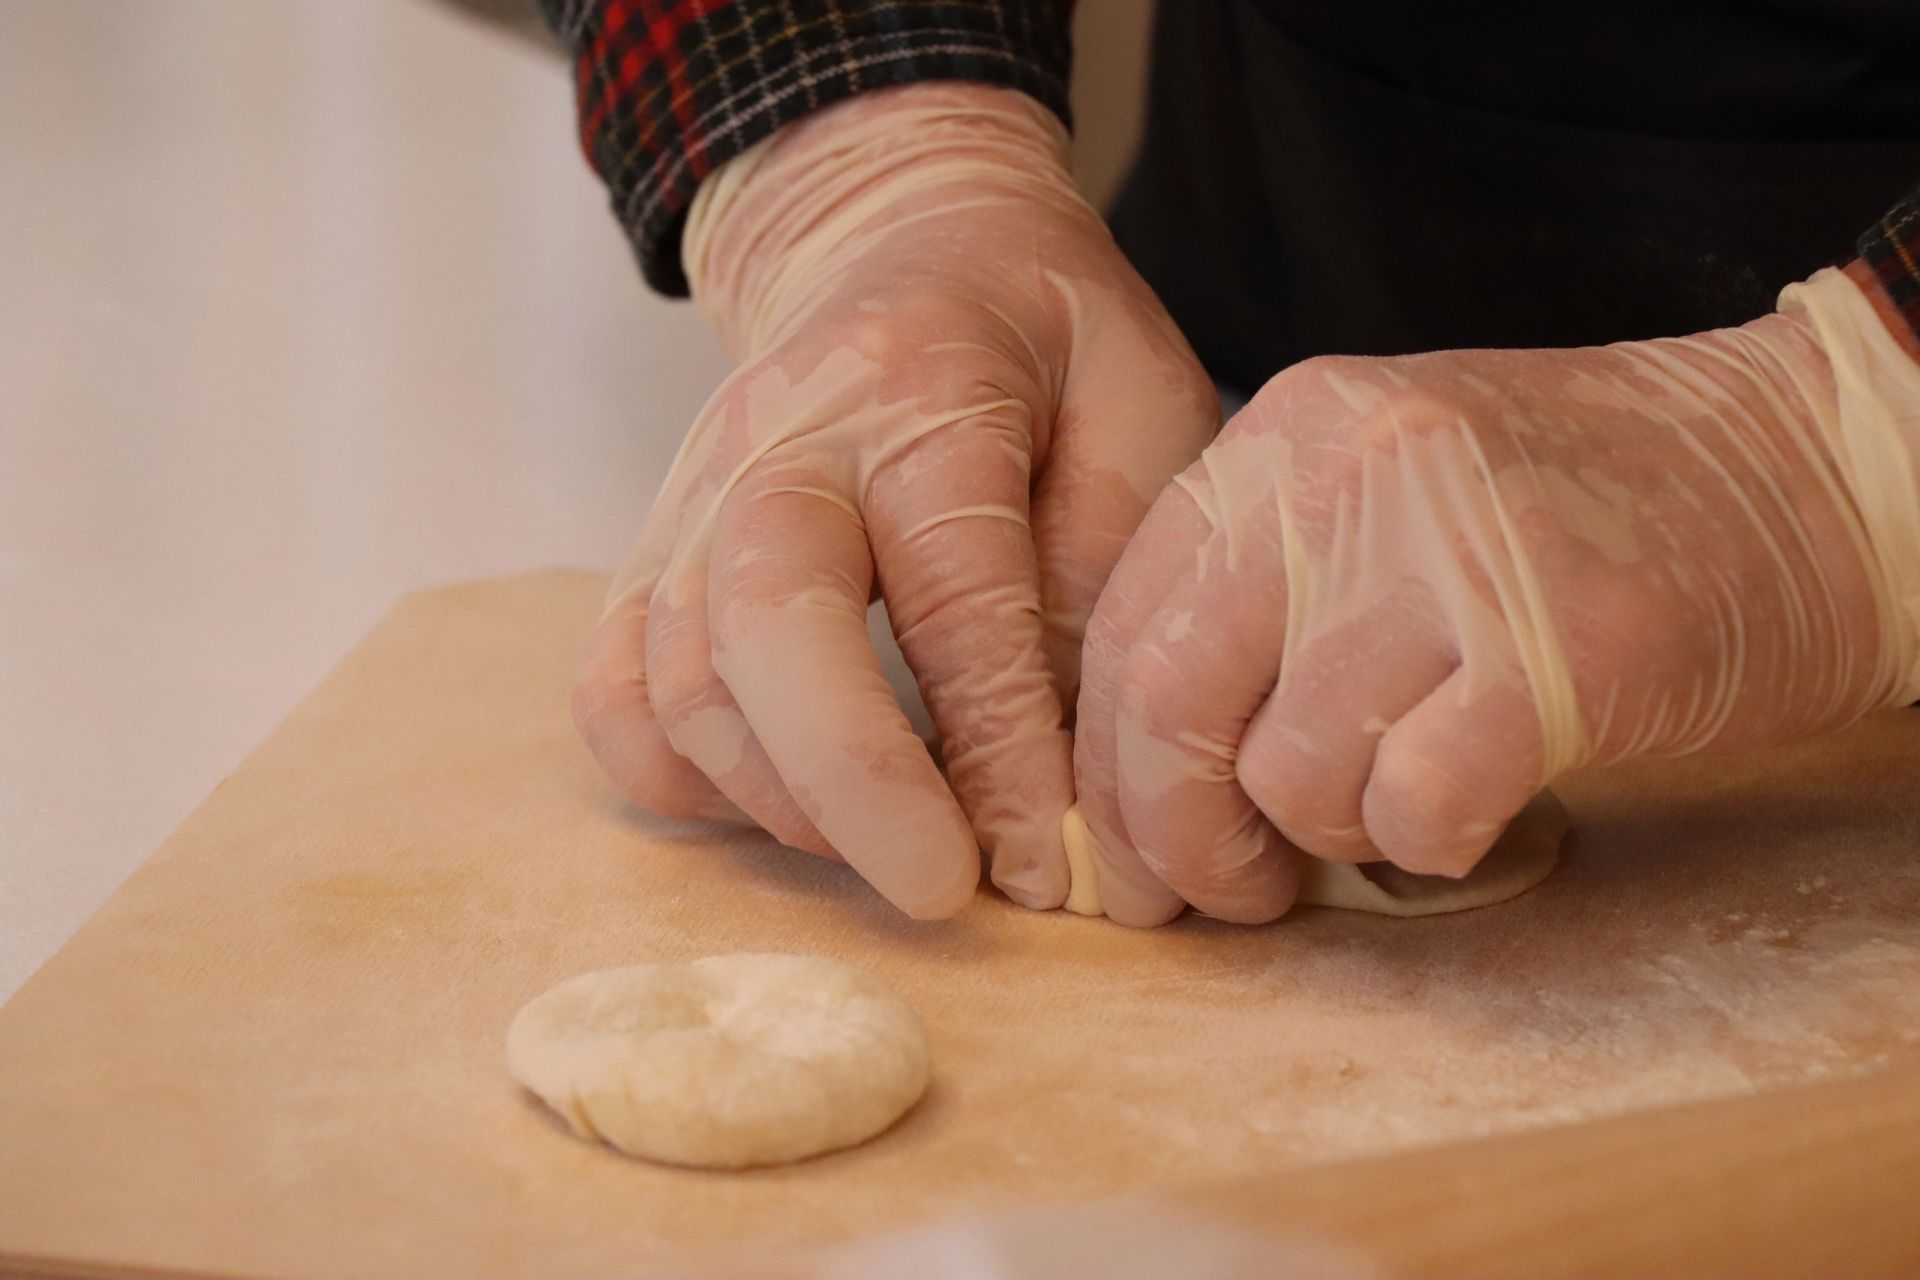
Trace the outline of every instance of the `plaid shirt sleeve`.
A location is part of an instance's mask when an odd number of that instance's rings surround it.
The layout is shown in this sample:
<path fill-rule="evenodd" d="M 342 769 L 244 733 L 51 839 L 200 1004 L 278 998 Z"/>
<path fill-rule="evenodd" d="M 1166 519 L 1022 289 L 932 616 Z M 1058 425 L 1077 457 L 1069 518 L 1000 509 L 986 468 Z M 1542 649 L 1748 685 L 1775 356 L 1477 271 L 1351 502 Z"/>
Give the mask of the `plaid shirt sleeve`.
<path fill-rule="evenodd" d="M 580 139 L 588 160 L 608 186 L 616 216 L 631 237 L 647 282 L 663 292 L 683 297 L 688 289 L 679 254 L 681 231 L 696 188 L 705 175 L 794 119 L 864 90 L 938 78 L 979 81 L 1026 91 L 1066 119 L 1071 0 L 539 0 L 547 21 L 573 52 Z"/>
<path fill-rule="evenodd" d="M 1876 274 L 1893 302 L 1920 337 L 1920 188 L 1916 190 L 1860 236 L 1857 247 L 1859 255 Z"/>

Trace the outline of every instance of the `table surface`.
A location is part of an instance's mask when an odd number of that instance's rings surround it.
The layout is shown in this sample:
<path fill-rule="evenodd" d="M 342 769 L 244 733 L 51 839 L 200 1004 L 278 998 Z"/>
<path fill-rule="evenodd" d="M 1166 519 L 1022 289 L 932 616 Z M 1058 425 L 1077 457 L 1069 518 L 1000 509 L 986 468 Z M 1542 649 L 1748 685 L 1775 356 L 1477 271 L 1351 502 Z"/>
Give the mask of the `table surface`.
<path fill-rule="evenodd" d="M 1920 716 L 1894 711 L 1782 751 L 1722 760 L 1651 761 L 1569 780 L 1564 795 L 1579 827 L 1556 874 L 1529 895 L 1484 910 L 1412 921 L 1311 907 L 1266 930 L 1189 917 L 1156 931 L 1025 909 L 986 893 L 952 921 L 908 922 L 844 867 L 782 848 L 761 832 L 645 817 L 618 803 L 568 721 L 565 689 L 606 587 L 599 575 L 544 572 L 420 593 L 399 604 L 0 1013 L 0 1272 L 356 1280 L 369 1276 L 777 1275 L 819 1248 L 962 1213 L 1176 1192 L 1205 1210 L 1236 1206 L 1245 1225 L 1359 1244 L 1402 1275 L 1918 1275 L 1912 1207 L 1920 1170 L 1920 814 Z M 736 951 L 827 955 L 878 975 L 926 1023 L 935 1075 L 923 1102 L 875 1143 L 795 1166 L 725 1175 L 645 1164 L 575 1139 L 505 1073 L 501 1046 L 516 1009 L 554 983 L 588 970 Z M 1114 1235 L 1084 1227 L 1057 1273 L 1111 1274 Z M 1495 1135 L 1478 1154 L 1449 1144 Z M 1653 1113 L 1691 1100 L 1708 1113 Z"/>
<path fill-rule="evenodd" d="M 101 0 L 13 0 L 0 7 L 0 474 L 0 999 L 11 993 L 400 594 L 420 585 L 549 565 L 612 566 L 633 536 L 684 425 L 726 367 L 694 311 L 648 294 L 575 142 L 565 66 L 522 41 L 423 0 L 130 4 Z"/>

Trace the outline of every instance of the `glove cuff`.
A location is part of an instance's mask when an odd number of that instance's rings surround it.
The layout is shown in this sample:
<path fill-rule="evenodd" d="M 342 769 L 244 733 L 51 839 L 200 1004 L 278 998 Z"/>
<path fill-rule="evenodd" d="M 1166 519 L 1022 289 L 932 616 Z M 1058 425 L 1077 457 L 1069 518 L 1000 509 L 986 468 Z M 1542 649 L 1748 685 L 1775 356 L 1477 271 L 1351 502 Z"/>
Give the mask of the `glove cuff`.
<path fill-rule="evenodd" d="M 1872 687 L 1883 694 L 1885 705 L 1904 705 L 1920 698 L 1920 364 L 1899 345 L 1861 288 L 1839 270 L 1827 268 L 1781 292 L 1778 308 L 1811 327 L 1829 361 L 1834 381 L 1833 401 L 1813 403 L 1815 421 L 1857 512 L 1865 562 L 1874 585 L 1882 632 Z"/>
<path fill-rule="evenodd" d="M 928 84 L 869 93 L 789 126 L 727 163 L 703 183 L 690 212 L 681 253 L 694 298 L 737 361 L 763 349 L 817 296 L 840 279 L 877 237 L 905 220 L 909 207 L 923 213 L 959 203 L 1014 198 L 1078 205 L 1096 226 L 1100 220 L 1075 189 L 1067 164 L 1067 134 L 1056 116 L 1022 92 L 979 85 Z M 935 200 L 931 193 L 944 185 L 963 189 L 961 198 Z"/>

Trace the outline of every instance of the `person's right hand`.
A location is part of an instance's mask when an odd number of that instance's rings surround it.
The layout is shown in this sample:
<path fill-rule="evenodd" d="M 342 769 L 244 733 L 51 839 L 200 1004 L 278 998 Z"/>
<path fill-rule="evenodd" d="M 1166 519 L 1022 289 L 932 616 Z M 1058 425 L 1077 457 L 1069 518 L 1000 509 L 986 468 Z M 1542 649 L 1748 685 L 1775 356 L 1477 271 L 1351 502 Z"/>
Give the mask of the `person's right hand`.
<path fill-rule="evenodd" d="M 755 822 L 789 845 L 846 860 L 897 906 L 920 918 L 956 913 L 976 890 L 983 848 L 996 884 L 1028 907 L 1058 907 L 1069 889 L 1060 822 L 1074 795 L 1065 709 L 1074 706 L 1084 621 L 1129 537 L 1159 490 L 1194 458 L 1218 425 L 1218 398 L 1190 350 L 1067 176 L 1062 128 L 1037 102 L 1008 90 L 952 83 L 863 94 L 798 123 L 706 180 L 692 213 L 683 252 L 695 295 L 740 366 L 694 423 L 590 645 L 574 694 L 575 719 L 602 765 L 631 800 L 660 813 Z M 939 732 L 952 791 L 897 706 L 869 643 L 864 617 L 876 584 Z"/>

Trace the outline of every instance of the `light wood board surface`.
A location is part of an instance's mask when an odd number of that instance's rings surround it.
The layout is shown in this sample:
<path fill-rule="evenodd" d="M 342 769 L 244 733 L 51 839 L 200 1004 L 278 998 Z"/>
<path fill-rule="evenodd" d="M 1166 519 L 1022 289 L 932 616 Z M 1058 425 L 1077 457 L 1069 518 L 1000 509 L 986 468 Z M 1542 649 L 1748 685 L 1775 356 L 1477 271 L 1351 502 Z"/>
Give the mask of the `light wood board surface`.
<path fill-rule="evenodd" d="M 275 1278 L 395 1275 L 581 1276 L 790 1264 L 809 1248 L 962 1210 L 1235 1184 L 1202 1200 L 1269 1225 L 1293 1219 L 1415 1269 L 1467 1268 L 1445 1230 L 1409 1237 L 1409 1222 L 1453 1223 L 1480 1187 L 1477 1240 L 1524 1239 L 1520 1223 L 1647 1193 L 1646 1109 L 1708 1099 L 1789 1107 L 1802 1154 L 1873 1132 L 1883 1167 L 1913 1169 L 1913 1091 L 1851 1078 L 1898 1068 L 1920 1034 L 1920 715 L 1893 712 L 1819 743 L 1755 759 L 1641 765 L 1565 787 L 1578 826 L 1560 872 L 1532 895 L 1479 912 L 1407 922 L 1315 909 L 1258 930 L 1193 919 L 1147 933 L 982 898 L 959 920 L 931 926 L 898 918 L 846 871 L 746 833 L 643 818 L 613 800 L 566 720 L 569 672 L 604 585 L 592 575 L 542 574 L 425 593 L 401 605 L 0 1013 L 0 1260 L 74 1275 L 172 1271 Z M 879 971 L 923 1013 L 936 1055 L 932 1094 L 870 1146 L 787 1169 L 720 1175 L 655 1168 L 573 1140 L 505 1077 L 501 1040 L 515 1009 L 554 982 L 586 969 L 744 949 L 818 952 Z M 1762 1168 L 1754 1122 L 1669 1130 L 1728 1189 Z M 1798 1165 L 1818 1188 L 1842 1185 L 1832 1151 Z M 1876 1260 L 1912 1233 L 1883 1215 Z M 1399 1215 L 1368 1198 L 1397 1186 L 1411 1206 Z M 1696 1188 L 1693 1224 L 1726 1224 Z M 1569 1160 L 1594 1174 L 1557 1196 Z M 1620 1114 L 1630 1137 L 1581 1122 Z M 1437 1144 L 1514 1132 L 1484 1149 Z M 1782 1093 L 1826 1079 L 1828 1093 Z"/>
<path fill-rule="evenodd" d="M 1908 1059 L 1867 1076 L 1383 1156 L 1243 1179 L 1178 1193 L 1177 1202 L 1210 1220 L 1283 1228 L 1296 1238 L 1348 1245 L 1383 1274 L 1545 1280 L 1561 1277 L 1851 1277 L 1920 1275 L 1920 1062 Z"/>

